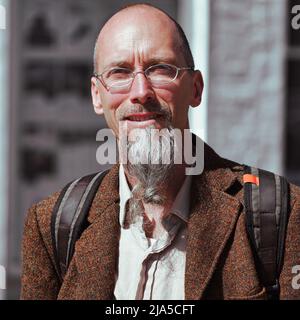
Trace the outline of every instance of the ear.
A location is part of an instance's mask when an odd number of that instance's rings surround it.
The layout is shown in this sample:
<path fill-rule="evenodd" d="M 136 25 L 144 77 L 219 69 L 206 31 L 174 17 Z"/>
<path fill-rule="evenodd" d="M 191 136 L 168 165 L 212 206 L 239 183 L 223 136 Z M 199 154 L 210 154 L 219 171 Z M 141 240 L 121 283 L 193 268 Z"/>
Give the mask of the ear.
<path fill-rule="evenodd" d="M 193 93 L 191 101 L 190 106 L 195 107 L 199 106 L 201 102 L 204 85 L 203 78 L 201 72 L 198 70 L 196 70 L 193 75 Z"/>
<path fill-rule="evenodd" d="M 101 101 L 99 85 L 99 81 L 97 78 L 93 77 L 91 79 L 91 90 L 92 100 L 94 108 L 95 113 L 99 115 L 103 115 L 103 109 Z"/>

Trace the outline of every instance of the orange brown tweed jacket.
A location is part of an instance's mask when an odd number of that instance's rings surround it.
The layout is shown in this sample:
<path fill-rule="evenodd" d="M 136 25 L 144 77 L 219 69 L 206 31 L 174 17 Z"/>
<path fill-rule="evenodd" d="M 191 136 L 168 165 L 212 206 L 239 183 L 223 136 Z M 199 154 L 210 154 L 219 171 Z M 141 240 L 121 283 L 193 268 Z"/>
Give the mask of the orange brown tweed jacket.
<path fill-rule="evenodd" d="M 191 197 L 191 210 L 188 225 L 188 239 L 186 252 L 185 295 L 186 300 L 207 299 L 266 299 L 266 292 L 258 280 L 251 248 L 247 236 L 245 225 L 245 215 L 243 203 L 243 188 L 235 195 L 230 195 L 231 186 L 242 185 L 243 166 L 219 157 L 213 150 L 205 146 L 205 170 L 201 175 L 193 177 Z M 53 251 L 50 231 L 51 213 L 59 192 L 30 208 L 25 225 L 22 248 L 22 278 L 21 299 L 112 299 L 115 285 L 118 260 L 118 250 L 120 227 L 118 219 L 119 213 L 118 164 L 107 174 L 95 196 L 88 217 L 90 224 L 76 244 L 74 255 L 62 285 L 60 285 L 53 266 Z M 283 267 L 280 279 L 281 299 L 300 299 L 300 290 L 292 289 L 292 279 L 296 276 L 292 272 L 292 267 L 300 264 L 300 188 L 290 184 L 291 193 L 290 202 L 291 213 L 289 218 Z"/>

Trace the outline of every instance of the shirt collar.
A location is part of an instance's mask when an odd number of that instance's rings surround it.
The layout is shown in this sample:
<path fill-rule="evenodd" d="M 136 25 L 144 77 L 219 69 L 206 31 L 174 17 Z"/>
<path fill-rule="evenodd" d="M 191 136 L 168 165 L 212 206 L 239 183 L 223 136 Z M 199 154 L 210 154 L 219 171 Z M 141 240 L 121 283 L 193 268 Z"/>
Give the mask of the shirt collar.
<path fill-rule="evenodd" d="M 192 177 L 191 175 L 187 175 L 175 199 L 171 209 L 170 212 L 176 215 L 187 223 L 188 221 L 190 210 L 190 191 L 191 187 Z"/>
<path fill-rule="evenodd" d="M 170 212 L 174 214 L 186 222 L 188 221 L 190 208 L 190 193 L 192 177 L 193 176 L 187 175 L 175 199 Z M 119 183 L 120 205 L 119 220 L 121 227 L 124 227 L 125 222 L 126 210 L 126 204 L 128 200 L 133 196 L 127 182 L 125 174 L 123 165 L 120 165 L 119 170 Z"/>
<path fill-rule="evenodd" d="M 128 185 L 124 171 L 124 169 L 123 165 L 120 165 L 119 170 L 119 185 L 120 205 L 120 209 L 119 218 L 120 224 L 123 228 L 125 223 L 126 207 L 127 201 L 132 197 L 132 193 Z"/>

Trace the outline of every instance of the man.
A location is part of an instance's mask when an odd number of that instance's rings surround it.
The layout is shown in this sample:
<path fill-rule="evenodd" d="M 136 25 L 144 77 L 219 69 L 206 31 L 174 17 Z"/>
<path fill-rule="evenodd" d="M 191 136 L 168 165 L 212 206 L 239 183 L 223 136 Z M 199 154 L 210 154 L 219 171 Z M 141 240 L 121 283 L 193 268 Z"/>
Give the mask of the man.
<path fill-rule="evenodd" d="M 266 290 L 259 279 L 245 225 L 245 209 L 243 203 L 243 166 L 221 158 L 205 145 L 205 167 L 203 173 L 192 176 L 186 176 L 186 163 L 161 165 L 132 163 L 115 165 L 105 177 L 94 199 L 88 215 L 89 226 L 76 243 L 75 253 L 62 283 L 58 279 L 54 266 L 53 249 L 50 228 L 52 211 L 59 193 L 32 207 L 29 211 L 24 230 L 22 285 L 21 298 L 26 299 L 258 299 L 266 299 Z M 166 135 L 173 129 L 178 129 L 182 132 L 188 128 L 188 106 L 196 107 L 200 104 L 203 87 L 201 72 L 194 70 L 194 62 L 185 36 L 181 28 L 165 13 L 149 5 L 135 5 L 117 12 L 102 28 L 95 47 L 95 75 L 90 82 L 95 113 L 104 115 L 108 125 L 113 131 L 120 145 L 121 132 L 134 139 L 135 129 L 140 128 L 144 135 L 134 146 L 128 145 L 128 155 L 133 159 L 141 151 L 148 159 L 152 152 L 147 143 L 151 129 L 168 129 Z M 288 226 L 283 267 L 280 278 L 280 299 L 300 298 L 300 292 L 292 288 L 293 276 L 292 267 L 300 263 L 300 189 L 290 184 L 291 193 L 290 202 L 291 211 Z M 173 140 L 173 153 L 179 152 Z M 162 151 L 167 146 L 162 143 Z"/>

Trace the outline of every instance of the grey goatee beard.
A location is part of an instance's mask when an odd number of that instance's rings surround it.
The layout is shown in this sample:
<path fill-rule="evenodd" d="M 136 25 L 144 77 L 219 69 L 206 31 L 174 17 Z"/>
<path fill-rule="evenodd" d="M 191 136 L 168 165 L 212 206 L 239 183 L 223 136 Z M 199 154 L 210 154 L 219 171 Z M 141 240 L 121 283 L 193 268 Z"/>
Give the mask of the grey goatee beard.
<path fill-rule="evenodd" d="M 164 190 L 169 180 L 174 167 L 174 153 L 177 152 L 176 147 L 175 139 L 171 132 L 173 128 L 169 126 L 159 132 L 159 138 L 154 140 L 155 144 L 151 139 L 151 135 L 153 138 L 153 132 L 154 126 L 151 126 L 138 131 L 140 132 L 137 140 L 133 142 L 128 142 L 128 161 L 125 166 L 129 174 L 137 179 L 137 183 L 132 190 L 133 197 L 129 203 L 129 211 L 128 222 L 133 223 L 142 217 L 144 212 L 143 202 L 157 205 L 161 205 L 165 202 Z M 137 161 L 131 161 L 129 160 L 143 159 L 141 163 Z"/>

